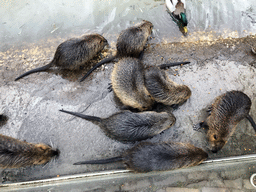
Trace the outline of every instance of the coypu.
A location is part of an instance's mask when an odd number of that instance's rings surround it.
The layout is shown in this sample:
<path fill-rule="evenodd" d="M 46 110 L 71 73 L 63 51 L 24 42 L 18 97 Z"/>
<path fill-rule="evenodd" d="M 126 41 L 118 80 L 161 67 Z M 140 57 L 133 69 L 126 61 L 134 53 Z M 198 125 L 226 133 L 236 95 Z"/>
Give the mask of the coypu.
<path fill-rule="evenodd" d="M 166 73 L 167 72 L 162 71 L 157 67 L 153 66 L 155 67 L 149 67 L 149 68 L 145 70 L 145 86 L 147 90 L 151 96 L 157 102 L 162 103 L 166 105 L 169 105 L 176 106 L 185 102 L 191 95 L 191 91 L 188 86 L 184 85 L 180 85 L 174 82 L 170 79 L 168 77 Z"/>
<path fill-rule="evenodd" d="M 24 77 L 33 73 L 39 72 L 46 71 L 51 67 L 55 66 L 60 68 L 62 69 L 75 70 L 79 70 L 80 68 L 81 67 L 87 63 L 93 58 L 101 51 L 103 50 L 106 45 L 108 45 L 108 43 L 106 39 L 102 36 L 98 34 L 91 34 L 89 35 L 85 35 L 79 38 L 73 38 L 65 41 L 58 46 L 55 53 L 53 60 L 48 64 L 42 67 L 37 68 L 29 71 L 16 78 L 15 81 L 19 80 L 19 79 Z"/>
<path fill-rule="evenodd" d="M 201 149 L 194 146 L 190 144 L 169 142 L 154 143 L 148 142 L 143 142 L 136 145 L 122 154 L 121 156 L 108 159 L 87 161 L 74 163 L 74 165 L 91 164 L 104 164 L 121 161 L 131 170 L 138 172 L 161 171 L 171 170 L 176 169 L 189 167 L 198 165 L 208 158 L 208 154 Z"/>
<path fill-rule="evenodd" d="M 152 111 L 146 112 L 135 113 L 128 111 L 129 110 L 116 113 L 107 118 L 100 118 L 98 117 L 85 115 L 78 113 L 62 110 L 61 111 L 87 120 L 99 126 L 105 133 L 109 137 L 116 140 L 126 142 L 131 142 L 143 140 L 150 138 L 154 136 L 171 127 L 175 123 L 176 119 L 172 113 L 163 112 L 159 113 L 155 112 L 150 112 Z"/>
<path fill-rule="evenodd" d="M 54 149 L 49 146 L 45 144 L 35 144 L 29 143 L 25 141 L 21 141 L 17 139 L 7 136 L 1 135 L 0 133 L 0 167 L 3 168 L 16 168 L 35 165 L 39 165 L 44 164 L 50 161 L 53 157 L 57 157 L 60 153 L 58 149 Z"/>
<path fill-rule="evenodd" d="M 114 65 L 114 68 L 111 77 L 112 88 L 115 94 L 125 106 L 128 106 L 137 109 L 141 111 L 151 109 L 152 105 L 154 104 L 154 100 L 150 95 L 145 86 L 144 77 L 144 69 L 143 65 L 139 59 L 130 57 L 125 57 L 121 59 L 120 58 L 119 62 Z"/>
<path fill-rule="evenodd" d="M 1 114 L 0 117 L 0 127 L 6 124 L 8 120 L 8 117 L 5 115 Z"/>
<path fill-rule="evenodd" d="M 117 40 L 116 46 L 117 52 L 115 55 L 104 59 L 97 64 L 89 71 L 87 73 L 80 81 L 81 82 L 92 73 L 95 69 L 99 67 L 105 63 L 111 62 L 113 60 L 118 57 L 122 58 L 123 57 L 134 57 L 138 58 L 138 57 L 142 58 L 143 51 L 149 36 L 150 36 L 152 32 L 153 25 L 150 21 L 143 20 L 142 22 L 132 27 L 130 27 L 122 31 L 121 32 Z"/>
<path fill-rule="evenodd" d="M 247 95 L 242 92 L 238 91 L 230 91 L 217 97 L 211 106 L 208 111 L 209 115 L 206 120 L 194 125 L 194 130 L 198 131 L 201 128 L 205 128 L 207 131 L 207 138 L 210 146 L 210 150 L 214 153 L 218 152 L 226 143 L 235 130 L 235 128 L 240 121 L 245 118 L 249 120 L 253 127 L 256 132 L 256 127 L 255 123 L 249 113 L 251 106 L 251 100 Z"/>
<path fill-rule="evenodd" d="M 185 101 L 190 97 L 191 93 L 188 87 L 184 85 L 181 86 L 173 82 L 166 77 L 165 72 L 160 71 L 157 67 L 151 67 L 147 70 L 145 70 L 143 65 L 139 59 L 129 57 L 125 57 L 121 59 L 115 64 L 111 77 L 112 86 L 110 87 L 113 89 L 114 93 L 124 106 L 131 107 L 140 111 L 147 110 L 151 109 L 155 102 L 162 101 L 162 103 L 171 105 L 180 103 Z M 175 63 L 163 64 L 158 67 L 164 68 L 182 64 L 187 64 L 191 62 L 179 62 Z M 172 97 L 168 98 L 171 94 L 167 95 L 167 93 L 163 94 L 166 89 L 166 93 L 171 90 L 173 92 Z M 175 95 L 178 91 L 179 96 L 175 97 Z M 171 99 L 175 99 L 171 104 Z M 182 94 L 178 90 L 183 91 Z M 162 94 L 159 97 L 159 92 Z M 150 71 L 155 70 L 154 73 Z M 157 88 L 159 90 L 153 90 Z M 157 85 L 159 87 L 154 87 Z M 161 82 L 158 81 L 161 80 Z"/>

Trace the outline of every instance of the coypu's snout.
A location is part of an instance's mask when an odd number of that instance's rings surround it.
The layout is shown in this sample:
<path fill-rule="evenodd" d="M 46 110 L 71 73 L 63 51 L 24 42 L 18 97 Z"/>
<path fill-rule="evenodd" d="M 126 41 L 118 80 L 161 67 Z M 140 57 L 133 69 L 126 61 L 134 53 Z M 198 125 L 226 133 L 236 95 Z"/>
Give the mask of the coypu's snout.
<path fill-rule="evenodd" d="M 57 157 L 55 158 L 59 157 L 60 153 L 60 150 L 58 149 L 52 149 L 52 157 Z"/>
<path fill-rule="evenodd" d="M 212 149 L 211 152 L 213 153 L 217 153 L 219 151 L 216 149 Z"/>

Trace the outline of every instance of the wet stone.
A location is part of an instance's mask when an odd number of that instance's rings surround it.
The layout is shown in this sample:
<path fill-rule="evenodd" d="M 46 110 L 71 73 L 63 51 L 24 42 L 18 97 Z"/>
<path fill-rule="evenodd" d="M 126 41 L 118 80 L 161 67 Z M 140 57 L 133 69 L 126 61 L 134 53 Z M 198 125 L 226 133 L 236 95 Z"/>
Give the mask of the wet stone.
<path fill-rule="evenodd" d="M 224 182 L 225 186 L 229 188 L 242 189 L 242 186 L 243 182 L 242 178 L 238 178 L 240 179 L 232 180 L 224 180 Z"/>
<path fill-rule="evenodd" d="M 186 182 L 186 178 L 183 176 L 179 176 L 175 175 L 173 176 L 169 176 L 165 179 L 160 181 L 156 181 L 155 180 L 154 185 L 159 186 L 167 186 L 174 185 L 179 183 L 183 183 Z"/>
<path fill-rule="evenodd" d="M 202 182 L 193 183 L 186 186 L 188 188 L 197 188 L 206 187 L 210 187 L 210 182 L 206 181 L 200 181 Z"/>
<path fill-rule="evenodd" d="M 134 182 L 125 183 L 122 185 L 121 186 L 121 190 L 125 191 L 129 191 L 138 189 L 145 188 L 151 186 L 151 183 L 149 181 L 145 180 L 141 180 L 139 181 L 132 181 Z"/>
<path fill-rule="evenodd" d="M 203 187 L 201 191 L 202 192 L 233 192 L 231 190 L 224 188 L 215 188 Z"/>
<path fill-rule="evenodd" d="M 166 192 L 200 192 L 200 190 L 198 189 L 182 188 L 173 188 L 175 187 L 171 188 L 173 187 L 168 187 L 167 189 L 166 187 Z"/>
<path fill-rule="evenodd" d="M 256 188 L 253 186 L 252 185 L 249 180 L 250 179 L 244 179 L 243 182 L 243 187 L 246 189 L 251 189 L 256 190 Z"/>
<path fill-rule="evenodd" d="M 209 174 L 210 173 L 203 171 L 205 172 L 197 172 L 188 174 L 188 177 L 189 181 L 199 181 L 207 179 L 207 178 Z"/>

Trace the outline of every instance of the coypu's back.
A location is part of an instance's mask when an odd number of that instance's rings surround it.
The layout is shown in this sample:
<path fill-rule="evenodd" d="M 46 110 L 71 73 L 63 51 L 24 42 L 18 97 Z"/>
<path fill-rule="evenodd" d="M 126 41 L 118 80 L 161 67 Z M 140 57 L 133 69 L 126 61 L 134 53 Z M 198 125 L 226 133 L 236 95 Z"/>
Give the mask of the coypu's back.
<path fill-rule="evenodd" d="M 16 168 L 28 166 L 44 164 L 51 160 L 54 156 L 58 156 L 59 154 L 59 150 L 57 149 L 53 149 L 49 146 L 44 144 L 33 144 L 10 137 L 2 135 L 0 135 L 0 167 L 5 168 Z"/>
<path fill-rule="evenodd" d="M 81 66 L 82 66 L 87 63 L 92 59 L 101 51 L 102 51 L 107 44 L 107 40 L 102 36 L 98 34 L 92 34 L 88 35 L 85 35 L 79 38 L 73 38 L 66 41 L 62 43 L 58 46 L 54 57 L 55 61 L 55 65 L 62 68 L 63 69 L 75 70 L 79 70 Z"/>
<path fill-rule="evenodd" d="M 122 111 L 114 114 L 107 118 L 100 118 L 98 117 L 85 115 L 78 113 L 62 110 L 60 111 L 85 119 L 94 123 L 95 124 L 100 126 L 107 136 L 118 141 L 125 142 L 133 142 L 142 140 L 150 138 L 154 136 L 171 127 L 175 123 L 176 119 L 172 113 L 163 112 L 159 113 L 155 112 L 145 112 L 135 113 L 128 111 Z"/>
<path fill-rule="evenodd" d="M 30 70 L 16 78 L 15 81 L 16 81 L 24 77 L 33 73 L 46 71 L 50 68 L 54 66 L 56 66 L 62 69 L 75 70 L 79 70 L 81 66 L 85 65 L 101 51 L 102 51 L 107 44 L 107 40 L 102 36 L 98 34 L 92 34 L 90 35 L 85 35 L 79 38 L 73 38 L 65 41 L 58 46 L 55 52 L 53 60 L 48 64 L 42 67 Z"/>
<path fill-rule="evenodd" d="M 145 46 L 149 36 L 150 36 L 152 31 L 153 25 L 151 22 L 147 21 L 142 21 L 142 22 L 134 26 L 124 30 L 121 32 L 117 40 L 116 49 L 117 47 L 117 55 L 120 57 L 124 57 L 128 56 L 135 57 L 139 57 L 140 53 L 142 52 Z"/>
<path fill-rule="evenodd" d="M 102 120 L 102 127 L 107 135 L 109 137 L 119 141 L 131 142 L 144 140 L 152 137 L 171 127 L 175 123 L 176 119 L 173 114 L 164 112 L 160 113 L 148 111 L 149 112 L 143 112 L 135 113 L 128 111 L 122 111 Z"/>
<path fill-rule="evenodd" d="M 149 68 L 145 70 L 145 85 L 147 89 L 150 94 L 157 102 L 162 103 L 166 105 L 181 104 L 185 102 L 191 95 L 191 90 L 185 85 L 180 85 L 170 80 L 165 72 L 160 70 L 158 67 L 149 67 Z"/>
<path fill-rule="evenodd" d="M 190 144 L 178 143 L 169 142 L 155 143 L 144 142 L 137 145 L 126 152 L 123 156 L 123 160 L 129 169 L 139 172 L 157 171 L 161 171 L 170 170 L 189 167 L 194 166 L 199 164 L 203 161 L 208 158 L 208 154 L 201 149 L 194 146 Z"/>
<path fill-rule="evenodd" d="M 139 59 L 136 58 L 126 57 L 121 59 L 120 58 L 119 62 L 114 65 L 114 68 L 111 77 L 112 86 L 113 90 L 116 95 L 124 105 L 132 107 L 141 110 L 145 110 L 151 108 L 151 107 L 154 102 L 152 98 L 150 96 L 144 84 L 144 69 L 142 64 Z"/>
<path fill-rule="evenodd" d="M 251 107 L 251 101 L 249 97 L 245 94 L 243 92 L 237 91 L 230 91 L 216 98 L 213 104 L 212 103 L 211 115 L 208 117 L 207 122 L 208 126 L 219 131 L 229 131 L 224 127 L 233 127 L 237 124 L 248 115 Z"/>

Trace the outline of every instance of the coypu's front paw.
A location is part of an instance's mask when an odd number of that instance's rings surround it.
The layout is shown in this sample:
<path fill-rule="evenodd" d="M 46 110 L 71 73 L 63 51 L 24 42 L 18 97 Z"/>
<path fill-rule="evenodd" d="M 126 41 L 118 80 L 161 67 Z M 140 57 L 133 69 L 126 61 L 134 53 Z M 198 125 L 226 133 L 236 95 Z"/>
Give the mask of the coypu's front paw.
<path fill-rule="evenodd" d="M 201 128 L 201 124 L 203 123 L 197 123 L 199 124 L 194 124 L 193 126 L 193 130 L 196 131 L 200 131 Z"/>

